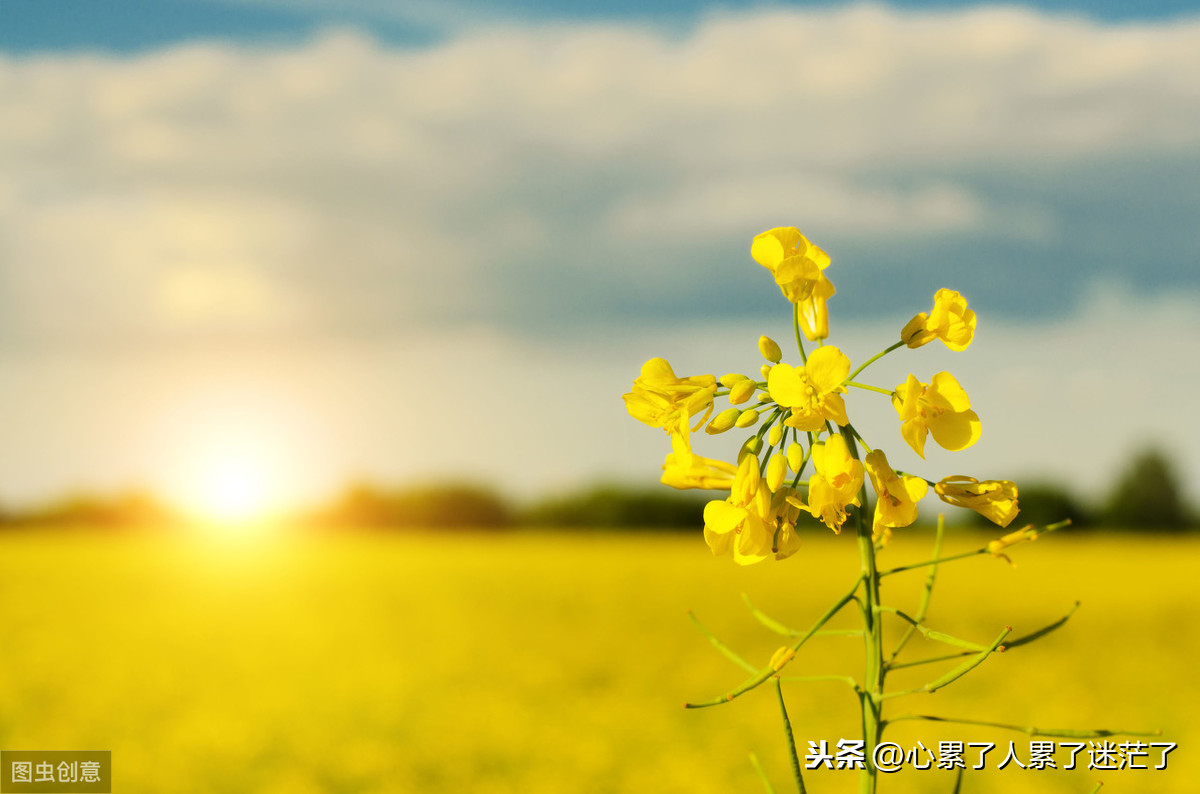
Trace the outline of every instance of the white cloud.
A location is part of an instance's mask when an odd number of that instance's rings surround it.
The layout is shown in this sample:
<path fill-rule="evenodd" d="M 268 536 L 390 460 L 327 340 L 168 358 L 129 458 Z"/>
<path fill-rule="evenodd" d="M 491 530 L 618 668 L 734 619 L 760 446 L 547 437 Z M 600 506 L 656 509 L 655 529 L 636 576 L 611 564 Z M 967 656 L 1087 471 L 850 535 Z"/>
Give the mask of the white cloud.
<path fill-rule="evenodd" d="M 0 137 L 0 201 L 18 209 L 0 220 L 8 246 L 6 265 L 18 304 L 45 302 L 44 273 L 72 274 L 92 300 L 69 320 L 93 330 L 128 320 L 132 301 L 151 301 L 180 255 L 253 283 L 262 322 L 373 323 L 501 312 L 512 300 L 537 313 L 536 273 L 560 269 L 560 252 L 607 233 L 602 254 L 614 263 L 609 288 L 651 264 L 638 250 L 646 234 L 681 234 L 694 246 L 739 242 L 758 229 L 790 221 L 841 239 L 899 236 L 928 239 L 967 234 L 1044 241 L 1063 235 L 1049 172 L 1078 163 L 1192 156 L 1200 135 L 1200 24 L 1106 26 L 1006 7 L 950 13 L 903 13 L 875 5 L 843 9 L 714 15 L 687 36 L 673 38 L 631 25 L 485 29 L 418 52 L 388 49 L 354 32 L 333 32 L 308 44 L 282 48 L 194 45 L 131 58 L 79 57 L 0 58 L 0 98 L 7 111 Z M 178 208 L 205 203 L 206 237 L 192 246 L 176 227 Z M 980 173 L 1014 182 L 1002 196 L 978 178 Z M 529 278 L 518 285 L 496 275 L 516 263 Z M 423 294 L 418 301 L 380 299 L 387 288 Z M 172 314 L 145 310 L 169 332 Z"/>
<path fill-rule="evenodd" d="M 765 227 L 797 223 L 820 243 L 864 244 L 877 256 L 859 258 L 839 293 L 873 289 L 891 301 L 895 274 L 938 265 L 936 246 L 952 243 L 971 255 L 955 277 L 986 270 L 992 301 L 1014 307 L 1029 301 L 1038 277 L 1071 294 L 1115 273 L 1144 292 L 1196 289 L 1194 207 L 1200 131 L 1200 22 L 1111 26 L 1012 8 L 918 13 L 861 7 L 713 15 L 685 36 L 630 25 L 481 28 L 425 50 L 391 49 L 347 30 L 289 47 L 188 46 L 130 58 L 83 56 L 0 57 L 0 329 L 13 369 L 0 426 L 9 454 L 0 481 L 28 490 L 69 468 L 71 477 L 153 470 L 146 461 L 118 466 L 106 453 L 151 410 L 136 396 L 168 372 L 181 383 L 242 378 L 262 362 L 231 373 L 222 364 L 230 337 L 271 336 L 278 393 L 309 396 L 344 448 L 327 456 L 328 473 L 464 470 L 521 490 L 607 471 L 626 474 L 639 454 L 652 475 L 661 439 L 628 423 L 618 399 L 641 360 L 662 353 L 695 368 L 738 367 L 751 343 L 712 327 L 706 312 L 751 281 L 718 264 Z M 990 413 L 988 458 L 972 462 L 1018 473 L 1037 459 L 1083 486 L 1109 476 L 1120 452 L 1142 436 L 1159 435 L 1200 472 L 1195 453 L 1177 442 L 1198 429 L 1184 406 L 1199 385 L 1193 364 L 1167 357 L 1174 348 L 1111 342 L 1137 315 L 1139 332 L 1168 340 L 1195 338 L 1196 304 L 1131 298 L 1127 289 L 1066 325 L 1046 320 L 984 332 L 962 378 Z M 96 340 L 157 341 L 150 359 L 83 363 Z M 61 394 L 81 382 L 108 407 L 91 413 Z M 21 344 L 48 341 L 65 357 L 31 364 Z M 207 334 L 219 338 L 205 354 L 171 355 Z M 440 421 L 484 412 L 483 428 Z M 43 437 L 56 412 L 77 417 Z M 487 334 L 454 330 L 458 322 L 493 329 Z M 417 394 L 442 407 L 431 420 Z M 687 315 L 685 297 L 707 307 Z"/>
<path fill-rule="evenodd" d="M 1044 239 L 1052 234 L 1054 225 L 1052 214 L 1036 206 L 999 207 L 959 184 L 933 182 L 905 190 L 884 186 L 857 185 L 848 180 L 796 174 L 784 181 L 776 176 L 756 176 L 687 181 L 666 191 L 643 195 L 634 194 L 612 208 L 607 224 L 614 234 L 635 240 L 652 236 L 670 235 L 695 239 L 725 239 L 762 223 L 762 219 L 783 215 L 805 219 L 807 225 L 847 235 L 908 239 L 971 232 L 987 236 L 1002 234 L 1012 239 Z"/>

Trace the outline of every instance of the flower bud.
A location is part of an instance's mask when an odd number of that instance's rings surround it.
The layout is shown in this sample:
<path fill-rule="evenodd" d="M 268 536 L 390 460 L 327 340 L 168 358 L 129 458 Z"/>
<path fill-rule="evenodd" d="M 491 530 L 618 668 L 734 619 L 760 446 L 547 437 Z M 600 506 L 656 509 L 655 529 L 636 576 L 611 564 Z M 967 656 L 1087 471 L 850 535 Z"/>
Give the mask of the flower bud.
<path fill-rule="evenodd" d="M 704 430 L 708 434 L 717 434 L 722 433 L 734 427 L 736 421 L 741 411 L 736 408 L 730 408 L 716 415 Z"/>
<path fill-rule="evenodd" d="M 759 411 L 756 409 L 747 409 L 742 411 L 735 422 L 735 426 L 741 428 L 746 428 L 754 425 L 759 420 Z"/>
<path fill-rule="evenodd" d="M 731 388 L 739 382 L 749 380 L 748 376 L 735 373 L 731 373 L 723 376 L 718 380 L 724 387 Z"/>
<path fill-rule="evenodd" d="M 773 447 L 778 445 L 782 439 L 783 431 L 783 427 L 778 424 L 774 424 L 771 428 L 768 434 L 768 444 Z"/>
<path fill-rule="evenodd" d="M 776 452 L 771 458 L 767 466 L 766 475 L 765 479 L 770 490 L 774 492 L 779 490 L 783 484 L 786 475 L 787 465 L 784 455 Z"/>
<path fill-rule="evenodd" d="M 746 379 L 736 383 L 730 388 L 729 399 L 730 403 L 735 405 L 743 403 L 749 400 L 757 388 L 757 384 L 753 380 Z"/>
<path fill-rule="evenodd" d="M 758 344 L 760 352 L 766 360 L 772 363 L 780 363 L 782 356 L 782 352 L 779 346 L 774 340 L 764 334 L 759 340 Z"/>
<path fill-rule="evenodd" d="M 789 468 L 794 472 L 799 473 L 804 457 L 803 449 L 800 444 L 794 442 L 788 446 L 786 453 L 786 457 Z"/>
<path fill-rule="evenodd" d="M 774 653 L 770 661 L 770 666 L 775 672 L 779 672 L 795 655 L 795 651 L 791 647 L 783 646 Z"/>
<path fill-rule="evenodd" d="M 739 462 L 743 456 L 748 454 L 755 455 L 762 449 L 762 439 L 756 435 L 747 439 L 742 446 L 738 455 Z"/>
<path fill-rule="evenodd" d="M 771 367 L 765 364 L 761 366 L 760 371 L 763 380 L 766 381 L 769 375 Z"/>

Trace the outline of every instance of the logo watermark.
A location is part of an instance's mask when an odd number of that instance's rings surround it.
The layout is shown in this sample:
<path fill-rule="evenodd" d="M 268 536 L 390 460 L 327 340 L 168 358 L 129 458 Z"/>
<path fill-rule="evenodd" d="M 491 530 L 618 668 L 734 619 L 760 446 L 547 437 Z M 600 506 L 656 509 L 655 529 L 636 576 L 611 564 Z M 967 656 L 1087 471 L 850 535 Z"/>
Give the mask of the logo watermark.
<path fill-rule="evenodd" d="M 39 792 L 46 794 L 73 794 L 77 792 L 91 792 L 106 794 L 111 793 L 111 751 L 5 751 L 0 751 L 0 793 Z"/>

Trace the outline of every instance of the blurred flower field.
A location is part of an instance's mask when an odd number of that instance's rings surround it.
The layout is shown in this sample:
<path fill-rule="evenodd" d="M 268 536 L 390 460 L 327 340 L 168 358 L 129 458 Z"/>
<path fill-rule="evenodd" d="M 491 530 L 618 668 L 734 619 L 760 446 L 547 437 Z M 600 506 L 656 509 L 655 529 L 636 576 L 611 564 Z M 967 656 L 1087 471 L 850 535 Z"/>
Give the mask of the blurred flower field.
<path fill-rule="evenodd" d="M 690 625 L 689 608 L 715 634 L 758 665 L 783 643 L 748 617 L 740 593 L 783 623 L 805 628 L 854 575 L 856 550 L 850 537 L 808 538 L 790 565 L 746 569 L 712 557 L 697 533 L 693 535 L 575 533 L 328 534 L 246 541 L 62 531 L 10 532 L 0 536 L 0 746 L 6 749 L 110 749 L 116 792 L 349 792 L 763 792 L 747 756 L 753 750 L 780 791 L 790 790 L 777 703 L 766 688 L 723 707 L 685 712 L 682 702 L 719 695 L 746 677 Z M 1193 661 L 1200 656 L 1200 606 L 1192 573 L 1200 562 L 1200 539 L 1077 534 L 1066 531 L 1014 551 L 1015 568 L 985 556 L 945 569 L 929 615 L 931 626 L 986 642 L 1005 624 L 1022 635 L 1054 621 L 1082 602 L 1072 619 L 1048 638 L 989 659 L 975 674 L 935 694 L 890 700 L 888 714 L 915 712 L 1050 727 L 1162 728 L 1162 741 L 1178 742 L 1165 771 L 1006 770 L 967 774 L 962 792 L 1088 792 L 1102 779 L 1105 792 L 1194 792 L 1200 732 L 1192 710 L 1200 695 Z M 857 736 L 857 702 L 843 683 L 785 685 L 798 744 Z M 906 746 L 959 740 L 1028 747 L 1029 737 L 997 728 L 898 722 L 884 737 Z M 788 672 L 810 676 L 854 665 L 862 650 L 856 637 L 822 637 L 805 647 Z M 933 770 L 883 777 L 881 791 L 950 793 L 953 776 Z M 885 565 L 928 559 L 930 530 L 901 531 L 881 557 Z M 813 770 L 805 778 L 813 794 L 855 791 L 853 771 Z M 894 603 L 916 605 L 924 574 L 918 571 L 885 579 L 885 593 Z M 968 550 L 993 536 L 950 532 L 947 552 Z M 897 689 L 932 678 L 932 666 L 897 672 Z M 909 644 L 913 659 L 943 650 L 924 640 Z"/>

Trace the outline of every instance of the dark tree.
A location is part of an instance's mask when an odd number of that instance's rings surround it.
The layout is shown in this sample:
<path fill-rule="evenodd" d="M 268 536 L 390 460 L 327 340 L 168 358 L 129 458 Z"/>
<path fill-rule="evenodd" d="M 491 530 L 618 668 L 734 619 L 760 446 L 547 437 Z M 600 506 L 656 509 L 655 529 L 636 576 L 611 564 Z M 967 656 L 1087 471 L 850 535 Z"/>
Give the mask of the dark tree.
<path fill-rule="evenodd" d="M 1123 528 L 1180 530 L 1190 526 L 1188 511 L 1184 504 L 1176 475 L 1170 462 L 1160 450 L 1149 449 L 1134 457 L 1117 482 L 1107 506 L 1106 523 Z"/>

